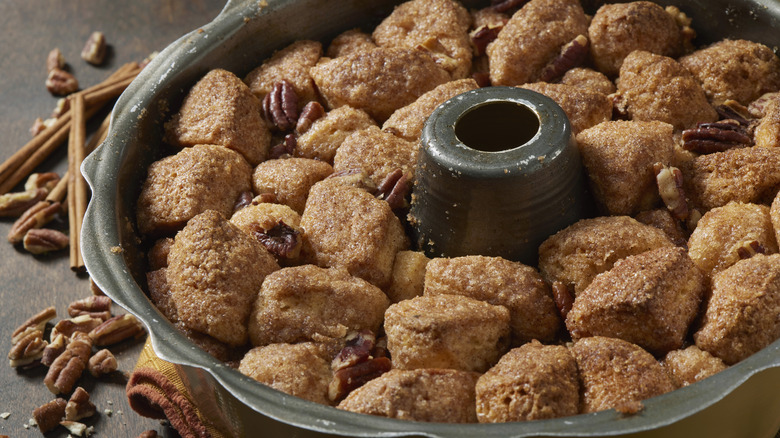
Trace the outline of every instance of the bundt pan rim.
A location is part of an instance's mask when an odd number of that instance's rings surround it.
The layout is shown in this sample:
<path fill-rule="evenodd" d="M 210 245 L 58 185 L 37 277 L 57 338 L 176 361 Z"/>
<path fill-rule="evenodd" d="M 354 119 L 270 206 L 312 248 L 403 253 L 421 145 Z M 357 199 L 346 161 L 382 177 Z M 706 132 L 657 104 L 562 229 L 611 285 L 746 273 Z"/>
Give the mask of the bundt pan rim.
<path fill-rule="evenodd" d="M 645 401 L 643 412 L 625 417 L 612 410 L 550 420 L 497 424 L 452 424 L 411 422 L 350 413 L 289 396 L 258 383 L 214 359 L 178 332 L 151 303 L 143 291 L 145 286 L 142 252 L 135 229 L 133 210 L 147 166 L 161 155 L 162 124 L 172 108 L 176 108 L 188 88 L 209 69 L 221 67 L 243 76 L 262 58 L 297 39 L 308 38 L 325 40 L 346 29 L 375 22 L 400 2 L 387 0 L 343 0 L 336 3 L 319 0 L 230 0 L 216 19 L 173 42 L 150 63 L 117 102 L 106 142 L 85 160 L 82 169 L 93 191 L 82 233 L 82 250 L 88 272 L 99 287 L 119 305 L 138 317 L 148 329 L 155 352 L 178 368 L 186 385 L 211 425 L 227 435 L 244 436 L 262 430 L 267 436 L 456 437 L 627 436 L 638 437 L 743 436 L 771 435 L 780 425 L 780 340 L 736 365 L 704 381 Z M 691 16 L 703 42 L 725 37 L 758 40 L 776 49 L 780 44 L 780 33 L 764 31 L 780 27 L 780 2 L 765 0 L 722 1 L 682 0 L 675 2 L 658 1 L 661 5 L 675 4 Z M 592 13 L 598 4 L 585 0 L 582 5 Z"/>

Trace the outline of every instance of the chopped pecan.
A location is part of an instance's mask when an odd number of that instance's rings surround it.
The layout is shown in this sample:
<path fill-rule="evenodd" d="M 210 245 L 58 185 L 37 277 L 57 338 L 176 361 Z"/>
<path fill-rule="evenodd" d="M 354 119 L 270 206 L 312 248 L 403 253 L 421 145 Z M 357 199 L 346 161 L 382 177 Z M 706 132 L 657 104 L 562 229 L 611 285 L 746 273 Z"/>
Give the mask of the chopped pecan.
<path fill-rule="evenodd" d="M 115 316 L 107 320 L 90 331 L 89 336 L 93 341 L 94 345 L 99 346 L 107 346 L 115 344 L 128 339 L 138 337 L 146 331 L 140 321 L 134 316 L 129 314 Z"/>
<path fill-rule="evenodd" d="M 346 338 L 346 344 L 335 357 L 331 363 L 331 368 L 335 371 L 355 365 L 359 363 L 370 359 L 376 342 L 376 336 L 369 330 L 362 330 L 364 331 L 350 333 Z"/>
<path fill-rule="evenodd" d="M 521 8 L 524 4 L 529 2 L 531 0 L 491 0 L 491 6 L 495 11 L 504 13 L 511 10 L 515 10 Z"/>
<path fill-rule="evenodd" d="M 55 307 L 49 306 L 27 320 L 15 329 L 12 335 L 12 344 L 16 344 L 21 338 L 24 332 L 29 328 L 34 328 L 42 332 L 44 331 L 46 324 L 57 316 Z"/>
<path fill-rule="evenodd" d="M 268 230 L 254 224 L 250 227 L 253 234 L 270 253 L 281 259 L 294 259 L 299 256 L 302 245 L 302 240 L 300 232 L 289 226 L 280 220 L 275 226 Z"/>
<path fill-rule="evenodd" d="M 29 130 L 31 136 L 34 137 L 36 136 L 47 128 L 46 124 L 42 118 L 38 117 L 34 121 L 32 125 Z"/>
<path fill-rule="evenodd" d="M 84 424 L 80 422 L 68 420 L 62 420 L 59 424 L 67 429 L 71 435 L 78 436 L 86 436 L 91 435 L 89 431 L 90 427 L 89 427 Z"/>
<path fill-rule="evenodd" d="M 557 308 L 562 319 L 565 320 L 572 307 L 574 301 L 574 297 L 569 287 L 561 281 L 555 281 L 552 285 L 552 294 Z"/>
<path fill-rule="evenodd" d="M 32 190 L 42 188 L 49 192 L 56 186 L 60 179 L 58 174 L 54 172 L 47 172 L 43 173 L 34 173 L 29 176 L 24 186 L 25 190 Z"/>
<path fill-rule="evenodd" d="M 367 360 L 351 366 L 336 371 L 329 385 L 329 399 L 334 402 L 342 399 L 347 396 L 350 392 L 371 380 L 383 374 L 392 368 L 392 364 L 389 358 L 385 357 L 380 357 Z"/>
<path fill-rule="evenodd" d="M 695 209 L 691 209 L 688 219 L 685 221 L 686 227 L 690 233 L 697 227 L 699 220 L 703 217 L 702 213 L 698 210 L 694 208 Z"/>
<path fill-rule="evenodd" d="M 262 193 L 256 196 L 252 201 L 252 205 L 258 205 L 264 203 L 277 203 L 277 198 L 275 193 L 267 192 L 266 193 Z"/>
<path fill-rule="evenodd" d="M 137 437 L 140 438 L 157 438 L 158 436 L 157 432 L 153 430 L 148 430 L 143 432 Z"/>
<path fill-rule="evenodd" d="M 33 228 L 26 233 L 23 239 L 23 246 L 25 250 L 33 254 L 43 254 L 60 250 L 68 247 L 70 240 L 68 236 L 61 232 L 56 230 L 43 228 Z"/>
<path fill-rule="evenodd" d="M 91 64 L 96 65 L 102 64 L 105 58 L 107 50 L 107 46 L 104 33 L 97 31 L 91 33 L 85 44 L 85 45 L 81 52 L 81 58 Z"/>
<path fill-rule="evenodd" d="M 295 127 L 298 117 L 298 97 L 292 84 L 288 80 L 284 80 L 275 83 L 270 93 L 265 96 L 262 102 L 262 106 L 265 119 L 275 128 L 283 132 L 288 131 Z"/>
<path fill-rule="evenodd" d="M 747 113 L 756 118 L 761 118 L 765 116 L 767 108 L 772 101 L 780 100 L 780 91 L 763 94 L 757 99 L 750 103 L 747 108 Z"/>
<path fill-rule="evenodd" d="M 497 38 L 498 35 L 503 28 L 505 24 L 488 24 L 480 26 L 469 34 L 474 50 L 474 54 L 477 56 L 484 54 L 488 45 Z"/>
<path fill-rule="evenodd" d="M 253 193 L 250 191 L 243 191 L 238 197 L 234 205 L 233 210 L 235 212 L 244 208 L 252 204 L 254 197 Z"/>
<path fill-rule="evenodd" d="M 54 327 L 51 334 L 52 338 L 53 338 L 60 334 L 64 335 L 66 338 L 70 338 L 77 332 L 88 333 L 95 328 L 104 322 L 103 319 L 95 318 L 88 314 L 84 314 L 73 318 L 60 320 Z"/>
<path fill-rule="evenodd" d="M 47 56 L 46 65 L 47 73 L 55 69 L 65 69 L 65 60 L 59 48 L 56 48 L 51 50 Z"/>
<path fill-rule="evenodd" d="M 683 148 L 687 150 L 702 154 L 721 152 L 729 149 L 747 147 L 752 145 L 753 141 L 751 137 L 747 132 L 747 128 L 735 120 L 728 119 L 712 123 L 701 123 L 695 128 L 682 131 Z"/>
<path fill-rule="evenodd" d="M 582 64 L 587 58 L 589 47 L 589 42 L 587 37 L 583 35 L 578 35 L 577 37 L 562 48 L 560 54 L 544 67 L 539 76 L 539 80 L 543 82 L 551 82 L 562 77 L 567 71 Z"/>
<path fill-rule="evenodd" d="M 14 223 L 8 233 L 8 242 L 15 244 L 22 242 L 28 231 L 34 228 L 40 228 L 55 218 L 62 210 L 61 202 L 51 202 L 44 200 L 37 203 L 25 211 Z"/>
<path fill-rule="evenodd" d="M 44 124 L 53 124 L 56 119 L 61 116 L 70 109 L 70 99 L 66 98 L 59 98 L 51 115 L 51 118 L 44 121 Z"/>
<path fill-rule="evenodd" d="M 88 315 L 94 318 L 98 318 L 104 321 L 111 317 L 111 311 L 112 300 L 106 296 L 98 296 L 92 295 L 92 296 L 71 302 L 68 306 L 68 314 L 72 317 L 78 317 L 84 315 Z"/>
<path fill-rule="evenodd" d="M 430 37 L 417 46 L 416 48 L 425 52 L 432 58 L 437 65 L 447 71 L 451 71 L 457 68 L 458 61 L 450 56 L 449 56 L 447 48 L 440 42 L 438 38 L 434 36 L 435 37 Z"/>
<path fill-rule="evenodd" d="M 109 374 L 117 370 L 118 364 L 114 355 L 107 349 L 101 349 L 90 358 L 88 364 L 88 370 L 93 377 L 99 377 L 103 375 Z"/>
<path fill-rule="evenodd" d="M 304 106 L 298 119 L 295 129 L 296 133 L 302 134 L 309 130 L 315 121 L 323 117 L 326 113 L 325 109 L 319 102 L 311 101 Z"/>
<path fill-rule="evenodd" d="M 78 90 L 79 86 L 78 80 L 70 73 L 60 68 L 56 68 L 50 71 L 45 83 L 47 89 L 51 94 L 63 96 L 70 94 Z"/>
<path fill-rule="evenodd" d="M 39 430 L 43 433 L 50 431 L 57 427 L 64 416 L 67 403 L 63 398 L 57 398 L 33 410 L 33 417 L 38 426 Z"/>
<path fill-rule="evenodd" d="M 408 204 L 406 196 L 411 190 L 411 185 L 410 176 L 401 169 L 396 169 L 388 175 L 385 178 L 377 187 L 377 197 L 386 201 L 393 210 L 405 208 Z"/>
<path fill-rule="evenodd" d="M 35 205 L 45 199 L 49 192 L 44 188 L 38 188 L 31 190 L 26 190 L 22 192 L 13 192 L 0 195 L 0 217 L 18 217 Z"/>
<path fill-rule="evenodd" d="M 65 420 L 72 421 L 77 421 L 94 415 L 96 411 L 95 405 L 91 402 L 89 393 L 82 387 L 77 387 L 74 391 L 67 403 L 65 410 Z"/>
<path fill-rule="evenodd" d="M 753 118 L 747 108 L 738 102 L 733 100 L 727 100 L 723 103 L 715 107 L 720 119 L 723 120 L 732 120 L 738 122 L 741 126 L 750 127 Z"/>
<path fill-rule="evenodd" d="M 41 363 L 45 366 L 50 367 L 54 362 L 65 350 L 67 346 L 67 339 L 63 334 L 58 334 L 58 335 L 51 337 L 51 342 L 44 348 L 42 357 L 41 358 Z"/>
<path fill-rule="evenodd" d="M 64 352 L 57 357 L 50 367 L 44 379 L 44 383 L 51 392 L 55 394 L 70 392 L 86 367 L 91 354 L 92 344 L 91 338 L 87 335 L 80 332 L 76 332 L 67 346 Z"/>
<path fill-rule="evenodd" d="M 37 328 L 29 327 L 23 333 L 18 340 L 12 347 L 8 355 L 9 363 L 11 367 L 27 366 L 41 359 L 47 343 L 43 338 L 43 332 Z"/>
<path fill-rule="evenodd" d="M 756 240 L 742 242 L 736 249 L 738 255 L 740 259 L 747 259 L 752 257 L 757 254 L 766 254 L 766 249 L 761 243 Z"/>
<path fill-rule="evenodd" d="M 676 6 L 666 6 L 665 11 L 672 16 L 680 29 L 680 34 L 683 41 L 684 47 L 687 51 L 692 48 L 692 40 L 696 37 L 696 33 L 691 27 L 692 19 L 689 17 Z"/>
<path fill-rule="evenodd" d="M 285 136 L 282 142 L 270 148 L 269 155 L 269 159 L 276 159 L 291 156 L 297 146 L 297 138 L 295 134 L 290 133 Z"/>
<path fill-rule="evenodd" d="M 678 220 L 685 221 L 688 217 L 690 213 L 685 193 L 683 187 L 683 176 L 681 171 L 675 167 L 667 166 L 660 162 L 653 165 L 653 170 L 655 174 L 656 182 L 659 192 L 661 198 L 672 215 Z"/>
<path fill-rule="evenodd" d="M 95 282 L 91 279 L 90 280 L 90 292 L 95 296 L 105 296 L 105 294 Z"/>

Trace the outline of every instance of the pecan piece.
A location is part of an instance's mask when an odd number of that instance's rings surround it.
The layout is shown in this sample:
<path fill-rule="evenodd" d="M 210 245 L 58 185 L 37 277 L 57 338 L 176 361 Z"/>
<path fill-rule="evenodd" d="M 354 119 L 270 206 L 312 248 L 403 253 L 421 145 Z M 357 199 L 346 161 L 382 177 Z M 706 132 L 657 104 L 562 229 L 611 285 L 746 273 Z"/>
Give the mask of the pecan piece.
<path fill-rule="evenodd" d="M 277 203 L 277 198 L 275 193 L 267 192 L 266 193 L 262 193 L 256 196 L 252 201 L 252 205 L 258 205 L 264 203 Z"/>
<path fill-rule="evenodd" d="M 93 377 L 99 377 L 103 375 L 109 374 L 117 370 L 118 364 L 114 355 L 107 349 L 101 349 L 90 358 L 88 362 L 88 370 Z"/>
<path fill-rule="evenodd" d="M 491 7 L 497 12 L 505 13 L 505 12 L 521 8 L 524 4 L 529 2 L 531 0 L 491 0 Z"/>
<path fill-rule="evenodd" d="M 290 133 L 285 136 L 282 142 L 270 148 L 269 153 L 269 159 L 277 159 L 291 156 L 297 146 L 297 138 L 294 134 Z"/>
<path fill-rule="evenodd" d="M 44 187 L 31 190 L 26 190 L 22 192 L 13 192 L 0 195 L 0 217 L 17 217 L 21 215 L 39 202 L 43 201 L 49 193 Z"/>
<path fill-rule="evenodd" d="M 62 420 L 59 424 L 67 429 L 71 435 L 76 436 L 87 436 L 91 434 L 90 429 L 91 428 L 80 422 L 73 421 L 69 420 Z"/>
<path fill-rule="evenodd" d="M 91 64 L 96 65 L 102 64 L 105 58 L 107 49 L 104 33 L 97 31 L 91 33 L 85 44 L 85 45 L 81 52 L 81 58 Z"/>
<path fill-rule="evenodd" d="M 388 175 L 385 178 L 377 187 L 377 197 L 386 201 L 393 210 L 405 208 L 408 204 L 405 196 L 411 191 L 411 184 L 410 177 L 401 169 L 396 169 Z"/>
<path fill-rule="evenodd" d="M 140 321 L 134 316 L 129 314 L 115 316 L 107 320 L 91 330 L 88 335 L 96 346 L 107 346 L 115 344 L 128 339 L 138 337 L 146 331 Z"/>
<path fill-rule="evenodd" d="M 701 123 L 695 128 L 682 131 L 683 148 L 687 150 L 702 154 L 707 154 L 717 152 L 722 152 L 729 149 L 747 147 L 753 144 L 752 138 L 748 133 L 746 127 L 735 120 L 730 119 L 711 123 Z"/>
<path fill-rule="evenodd" d="M 68 314 L 72 317 L 76 317 L 84 315 L 88 315 L 94 318 L 98 318 L 104 321 L 111 317 L 111 313 L 110 311 L 112 303 L 111 299 L 106 296 L 99 296 L 93 295 L 73 302 L 68 305 Z"/>
<path fill-rule="evenodd" d="M 55 122 L 57 118 L 61 116 L 70 109 L 70 99 L 66 98 L 59 98 L 52 112 L 51 118 L 47 119 L 44 123 L 47 127 Z"/>
<path fill-rule="evenodd" d="M 65 69 L 65 60 L 59 48 L 56 48 L 51 50 L 47 56 L 46 65 L 47 73 L 55 69 Z"/>
<path fill-rule="evenodd" d="M 736 249 L 738 255 L 740 259 L 747 259 L 752 257 L 757 254 L 766 254 L 766 248 L 759 242 L 755 240 L 742 242 Z"/>
<path fill-rule="evenodd" d="M 370 359 L 376 343 L 376 336 L 369 330 L 362 330 L 364 331 L 350 333 L 346 338 L 346 344 L 335 357 L 331 363 L 331 368 L 336 371 L 349 367 Z"/>
<path fill-rule="evenodd" d="M 91 338 L 85 334 L 80 332 L 76 332 L 64 352 L 57 357 L 50 367 L 44 379 L 44 383 L 51 392 L 55 394 L 70 392 L 86 367 L 91 354 L 92 342 Z"/>
<path fill-rule="evenodd" d="M 488 24 L 480 26 L 469 34 L 474 50 L 474 54 L 477 56 L 484 54 L 488 45 L 497 38 L 498 35 L 505 25 L 502 24 Z"/>
<path fill-rule="evenodd" d="M 52 337 L 48 345 L 44 348 L 43 353 L 41 359 L 41 363 L 45 366 L 50 367 L 54 362 L 65 350 L 67 346 L 67 339 L 63 334 L 59 334 Z"/>
<path fill-rule="evenodd" d="M 296 124 L 295 130 L 297 134 L 302 134 L 309 130 L 315 121 L 323 117 L 326 113 L 325 109 L 319 102 L 311 101 L 304 106 Z"/>
<path fill-rule="evenodd" d="M 687 219 L 690 213 L 685 193 L 683 187 L 683 177 L 682 173 L 678 168 L 665 165 L 661 163 L 655 163 L 653 167 L 660 196 L 673 217 L 684 222 Z"/>
<path fill-rule="evenodd" d="M 29 327 L 23 332 L 18 341 L 12 347 L 8 355 L 9 363 L 11 367 L 27 366 L 41 359 L 47 343 L 43 338 L 43 332 L 37 328 Z"/>
<path fill-rule="evenodd" d="M 282 132 L 291 130 L 296 124 L 298 117 L 298 112 L 297 108 L 298 102 L 298 97 L 292 84 L 288 80 L 284 80 L 275 83 L 270 93 L 265 96 L 262 102 L 262 106 L 265 119 L 274 127 Z"/>
<path fill-rule="evenodd" d="M 544 67 L 539 76 L 539 80 L 543 82 L 551 82 L 562 77 L 567 71 L 582 64 L 587 58 L 589 47 L 589 42 L 587 37 L 583 35 L 578 35 L 577 37 L 562 48 L 560 54 Z"/>
<path fill-rule="evenodd" d="M 733 100 L 727 100 L 722 104 L 715 107 L 715 108 L 721 120 L 732 120 L 738 122 L 741 126 L 749 127 L 753 118 L 748 109 L 738 102 Z"/>
<path fill-rule="evenodd" d="M 34 173 L 29 176 L 24 186 L 25 190 L 33 190 L 41 188 L 45 189 L 47 193 L 53 189 L 56 186 L 60 179 L 59 175 L 54 172 L 47 172 L 43 173 Z"/>
<path fill-rule="evenodd" d="M 60 202 L 51 202 L 44 200 L 37 203 L 25 211 L 14 223 L 8 233 L 8 241 L 13 244 L 21 243 L 28 231 L 35 228 L 39 228 L 45 225 L 55 218 L 57 214 L 61 213 L 62 207 Z"/>
<path fill-rule="evenodd" d="M 450 56 L 449 56 L 447 48 L 441 43 L 437 37 L 431 37 L 416 46 L 416 48 L 425 52 L 431 57 L 438 66 L 448 71 L 452 71 L 456 69 L 458 65 L 458 61 Z"/>
<path fill-rule="evenodd" d="M 12 335 L 12 344 L 16 344 L 20 340 L 24 333 L 28 328 L 34 328 L 42 332 L 44 331 L 46 324 L 57 316 L 55 307 L 51 306 L 44 309 L 35 315 L 31 317 L 15 329 Z"/>
<path fill-rule="evenodd" d="M 89 393 L 82 387 L 77 387 L 74 391 L 67 403 L 65 410 L 65 420 L 72 421 L 77 421 L 91 416 L 96 413 L 96 407 L 90 400 Z"/>
<path fill-rule="evenodd" d="M 557 308 L 562 319 L 565 320 L 573 305 L 574 297 L 569 287 L 561 281 L 555 281 L 552 285 L 552 294 Z"/>
<path fill-rule="evenodd" d="M 57 398 L 33 410 L 33 417 L 39 428 L 39 429 L 43 434 L 57 427 L 64 416 L 67 403 L 63 398 Z"/>
<path fill-rule="evenodd" d="M 26 233 L 23 239 L 23 246 L 26 251 L 37 255 L 61 250 L 68 247 L 70 240 L 68 236 L 61 232 L 56 230 L 43 228 L 33 228 Z"/>
<path fill-rule="evenodd" d="M 341 369 L 335 372 L 333 379 L 329 385 L 328 395 L 330 400 L 335 402 L 340 400 L 347 396 L 350 392 L 371 380 L 383 374 L 392 368 L 392 364 L 389 358 L 384 357 L 370 359 L 352 366 Z"/>
<path fill-rule="evenodd" d="M 772 101 L 780 99 L 780 91 L 763 94 L 757 99 L 750 103 L 747 108 L 747 113 L 756 118 L 761 118 L 765 116 L 767 108 Z"/>
<path fill-rule="evenodd" d="M 283 259 L 294 259 L 299 256 L 302 245 L 302 240 L 300 232 L 289 226 L 280 220 L 275 226 L 268 230 L 254 224 L 250 227 L 253 234 L 269 252 L 278 258 Z"/>
<path fill-rule="evenodd" d="M 95 318 L 88 314 L 84 314 L 73 318 L 60 320 L 54 327 L 51 334 L 52 338 L 53 338 L 60 334 L 64 335 L 66 338 L 70 338 L 77 332 L 88 333 L 96 327 L 105 322 L 99 318 Z"/>
<path fill-rule="evenodd" d="M 78 80 L 70 73 L 60 68 L 55 68 L 49 72 L 48 76 L 45 82 L 47 90 L 54 95 L 58 95 L 62 96 L 70 94 L 78 90 L 79 86 Z"/>
<path fill-rule="evenodd" d="M 140 438 L 157 438 L 158 436 L 157 432 L 153 430 L 148 430 L 143 432 L 137 437 Z"/>
<path fill-rule="evenodd" d="M 253 193 L 250 191 L 243 191 L 238 197 L 234 205 L 233 210 L 235 212 L 244 208 L 252 204 L 254 197 Z"/>
<path fill-rule="evenodd" d="M 36 136 L 47 128 L 46 124 L 42 118 L 38 117 L 34 121 L 32 125 L 29 130 L 31 137 L 35 137 Z"/>

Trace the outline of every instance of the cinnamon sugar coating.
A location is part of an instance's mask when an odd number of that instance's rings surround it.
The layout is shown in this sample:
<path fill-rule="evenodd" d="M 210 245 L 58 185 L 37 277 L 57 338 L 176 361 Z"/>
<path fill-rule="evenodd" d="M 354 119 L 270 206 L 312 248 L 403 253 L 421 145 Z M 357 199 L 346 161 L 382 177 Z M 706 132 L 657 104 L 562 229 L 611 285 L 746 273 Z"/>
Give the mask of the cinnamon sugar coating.
<path fill-rule="evenodd" d="M 345 138 L 335 154 L 333 168 L 335 172 L 346 171 L 352 169 L 362 169 L 372 181 L 378 185 L 391 173 L 397 169 L 401 169 L 405 174 L 411 176 L 414 172 L 420 145 L 417 141 L 408 141 L 392 134 L 381 130 L 376 126 L 371 126 L 365 129 L 354 132 Z"/>
<path fill-rule="evenodd" d="M 424 93 L 448 81 L 450 77 L 446 70 L 440 68 L 430 56 L 421 50 L 396 48 L 379 48 L 366 52 L 359 52 L 322 62 L 311 68 L 310 72 L 322 96 L 331 109 L 346 105 L 366 111 L 373 119 L 380 123 L 384 122 L 395 110 L 411 103 Z"/>
<path fill-rule="evenodd" d="M 361 29 L 355 28 L 343 32 L 335 37 L 328 46 L 326 53 L 327 57 L 332 58 L 349 55 L 349 54 L 369 51 L 377 47 L 370 34 L 362 31 Z"/>
<path fill-rule="evenodd" d="M 672 216 L 671 212 L 666 208 L 659 208 L 657 209 L 642 211 L 635 216 L 635 219 L 640 222 L 657 228 L 664 232 L 669 239 L 678 246 L 687 247 L 688 236 L 687 232 L 683 229 L 681 222 Z"/>
<path fill-rule="evenodd" d="M 411 0 L 398 5 L 375 29 L 372 34 L 373 39 L 379 47 L 416 49 L 421 46 L 432 51 L 432 55 L 439 65 L 450 73 L 452 79 L 461 79 L 467 77 L 471 67 L 471 48 L 468 34 L 471 18 L 466 8 L 458 2 L 451 0 Z"/>
<path fill-rule="evenodd" d="M 284 268 L 268 276 L 259 290 L 249 321 L 249 334 L 253 345 L 260 346 L 275 343 L 293 343 L 332 338 L 342 338 L 352 331 L 370 330 L 375 334 L 381 325 L 383 315 L 390 302 L 380 289 L 361 279 L 350 275 L 346 270 L 337 268 L 325 269 L 310 264 L 294 267 Z"/>
<path fill-rule="evenodd" d="M 566 319 L 566 325 L 575 340 L 591 336 L 605 336 L 623 339 L 638 345 L 658 356 L 681 347 L 690 325 L 698 313 L 700 303 L 705 292 L 705 277 L 688 256 L 682 247 L 664 247 L 624 258 L 617 262 L 610 270 L 596 276 L 586 289 L 576 295 L 573 306 Z"/>
<path fill-rule="evenodd" d="M 625 58 L 634 50 L 642 50 L 665 56 L 676 57 L 683 53 L 683 39 L 680 28 L 672 15 L 666 12 L 663 7 L 648 1 L 633 1 L 635 2 L 602 5 L 593 17 L 588 29 L 588 36 L 591 44 L 590 51 L 591 58 L 597 69 L 610 77 L 617 75 Z"/>
<path fill-rule="evenodd" d="M 602 212 L 614 215 L 632 215 L 652 207 L 660 201 L 653 165 L 659 162 L 669 166 L 674 159 L 674 143 L 672 126 L 663 122 L 615 121 L 608 121 L 583 131 L 576 137 L 583 163 L 586 168 L 592 193 Z"/>
<path fill-rule="evenodd" d="M 712 277 L 712 294 L 703 317 L 701 328 L 693 336 L 698 347 L 714 355 L 730 365 L 738 362 L 759 351 L 780 337 L 780 321 L 777 316 L 780 315 L 780 254 L 769 255 L 758 254 L 748 259 L 740 261 Z"/>
<path fill-rule="evenodd" d="M 238 151 L 250 164 L 255 165 L 265 159 L 270 146 L 271 136 L 269 129 L 261 115 L 261 103 L 238 77 L 226 70 L 216 69 L 209 72 L 193 86 L 185 98 L 179 111 L 165 125 L 165 141 L 179 147 L 186 147 L 201 144 L 212 144 L 219 145 Z"/>
<path fill-rule="evenodd" d="M 557 103 L 566 114 L 571 124 L 572 131 L 575 135 L 583 130 L 594 126 L 611 119 L 612 113 L 612 101 L 605 94 L 587 89 L 564 84 L 553 84 L 542 82 L 524 84 L 520 87 L 548 96 Z"/>
<path fill-rule="evenodd" d="M 444 368 L 483 372 L 490 368 L 506 351 L 509 344 L 510 332 L 510 313 L 505 307 L 493 305 L 461 295 L 438 295 L 417 297 L 391 305 L 385 313 L 384 329 L 387 335 L 387 346 L 393 361 L 393 367 L 399 369 Z"/>
<path fill-rule="evenodd" d="M 434 296 L 448 294 L 462 295 L 492 304 L 504 306 L 509 310 L 514 345 L 518 345 L 535 339 L 545 342 L 553 342 L 561 327 L 561 321 L 549 287 L 534 268 L 498 257 L 473 256 L 450 258 L 434 258 L 427 265 L 425 279 L 425 296 Z"/>
<path fill-rule="evenodd" d="M 260 101 L 273 89 L 275 83 L 285 80 L 291 84 L 298 98 L 298 109 L 302 108 L 308 102 L 317 100 L 314 84 L 309 72 L 310 68 L 317 64 L 322 54 L 322 44 L 316 41 L 306 40 L 299 40 L 276 52 L 259 66 L 254 69 L 245 77 L 244 81 Z"/>
<path fill-rule="evenodd" d="M 583 68 L 582 67 L 569 69 L 561 78 L 560 83 L 587 89 L 608 95 L 616 92 L 616 86 L 607 76 L 600 72 L 589 68 Z"/>
<path fill-rule="evenodd" d="M 224 147 L 213 145 L 197 145 L 182 150 L 174 155 L 166 157 L 150 165 L 137 204 L 137 223 L 142 234 L 158 234 L 174 232 L 184 226 L 190 219 L 207 210 L 215 210 L 226 216 L 231 214 L 235 201 L 241 193 L 250 189 L 251 167 L 240 154 Z"/>
<path fill-rule="evenodd" d="M 702 380 L 726 369 L 727 365 L 720 359 L 701 349 L 694 345 L 691 345 L 684 349 L 670 351 L 663 359 L 661 363 L 670 375 L 676 387 L 683 387 Z"/>
<path fill-rule="evenodd" d="M 689 254 L 694 263 L 708 275 L 712 276 L 734 264 L 742 258 L 740 252 L 751 251 L 750 244 L 755 241 L 766 254 L 778 253 L 778 246 L 771 220 L 769 207 L 764 205 L 750 204 L 733 202 L 721 207 L 715 208 L 704 214 L 697 224 L 688 241 Z"/>
<path fill-rule="evenodd" d="M 300 226 L 300 215 L 287 205 L 270 203 L 252 204 L 237 211 L 230 217 L 230 222 L 246 232 L 250 233 L 257 227 L 265 230 L 269 230 L 275 226 L 281 221 L 298 232 L 304 232 Z"/>
<path fill-rule="evenodd" d="M 670 247 L 674 245 L 660 230 L 625 216 L 613 216 L 581 220 L 547 239 L 539 248 L 539 268 L 542 275 L 549 283 L 560 281 L 574 288 L 572 292 L 577 294 L 584 290 L 596 275 L 609 270 L 620 259 L 654 249 L 664 247 Z"/>
<path fill-rule="evenodd" d="M 332 164 L 337 150 L 347 136 L 355 132 L 367 128 L 376 124 L 366 112 L 345 105 L 330 111 L 323 117 L 315 121 L 307 131 L 299 136 L 293 154 L 297 157 L 316 159 Z"/>
<path fill-rule="evenodd" d="M 396 254 L 393 266 L 391 281 L 385 292 L 392 303 L 394 303 L 419 296 L 423 296 L 426 270 L 427 265 L 430 260 L 423 252 L 419 251 L 401 250 Z"/>
<path fill-rule="evenodd" d="M 192 219 L 177 235 L 170 253 L 167 280 L 171 290 L 171 297 L 176 309 L 178 319 L 188 328 L 211 336 L 229 345 L 236 346 L 244 344 L 248 340 L 247 325 L 252 304 L 266 275 L 280 268 L 273 257 L 253 238 L 228 221 L 218 212 L 208 210 Z"/>
<path fill-rule="evenodd" d="M 702 85 L 710 101 L 716 105 L 732 98 L 745 106 L 759 97 L 764 93 L 780 89 L 780 60 L 770 48 L 762 44 L 744 40 L 725 39 L 680 58 L 680 63 L 694 75 Z"/>
<path fill-rule="evenodd" d="M 572 41 L 579 35 L 587 35 L 588 20 L 578 0 L 531 0 L 513 15 L 499 34 L 497 39 L 487 46 L 487 52 L 490 62 L 490 78 L 493 85 L 519 85 L 535 81 L 545 66 L 559 54 L 562 47 Z"/>
<path fill-rule="evenodd" d="M 407 370 L 393 369 L 350 393 L 337 407 L 348 411 L 413 421 L 455 423 L 472 423 L 476 422 L 474 385 L 479 374 L 470 372 L 447 369 L 425 369 Z"/>
<path fill-rule="evenodd" d="M 272 193 L 277 202 L 288 206 L 300 214 L 303 212 L 310 189 L 317 182 L 327 177 L 333 172 L 333 168 L 327 163 L 317 160 L 302 158 L 287 158 L 266 161 L 256 166 L 252 174 L 252 189 L 256 195 Z"/>
<path fill-rule="evenodd" d="M 620 339 L 596 336 L 578 340 L 570 349 L 577 362 L 583 391 L 581 412 L 586 413 L 595 412 L 613 408 L 623 413 L 636 413 L 642 409 L 642 400 L 671 391 L 675 388 L 670 377 L 652 355 L 637 345 Z"/>
<path fill-rule="evenodd" d="M 546 345 L 533 341 L 506 353 L 499 362 L 479 378 L 476 385 L 476 405 L 478 421 L 482 423 L 490 423 L 547 419 L 579 414 L 580 385 L 576 361 L 568 349 L 564 346 Z"/>

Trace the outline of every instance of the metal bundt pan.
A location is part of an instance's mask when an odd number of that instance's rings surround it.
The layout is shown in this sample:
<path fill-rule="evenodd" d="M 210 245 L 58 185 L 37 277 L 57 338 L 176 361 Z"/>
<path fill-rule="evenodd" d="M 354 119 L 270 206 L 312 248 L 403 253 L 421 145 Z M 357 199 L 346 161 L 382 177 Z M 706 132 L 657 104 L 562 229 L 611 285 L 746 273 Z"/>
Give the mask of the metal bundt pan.
<path fill-rule="evenodd" d="M 82 248 L 88 271 L 99 287 L 121 306 L 138 317 L 148 327 L 154 349 L 161 358 L 176 364 L 199 406 L 216 428 L 231 436 L 263 435 L 278 437 L 350 436 L 373 437 L 417 436 L 434 437 L 628 436 L 635 437 L 771 437 L 780 427 L 780 340 L 744 361 L 704 381 L 645 401 L 645 410 L 634 416 L 622 416 L 613 410 L 565 418 L 522 423 L 453 425 L 410 422 L 349 413 L 292 397 L 255 382 L 212 358 L 185 338 L 153 307 L 144 292 L 144 261 L 133 221 L 135 204 L 148 164 L 161 157 L 163 124 L 191 86 L 211 68 L 221 67 L 242 76 L 274 51 L 300 38 L 326 40 L 349 28 L 360 26 L 368 30 L 399 3 L 387 0 L 230 0 L 215 20 L 169 45 L 138 77 L 116 104 L 107 141 L 84 162 L 83 170 L 94 192 L 83 227 Z M 780 44 L 780 2 L 769 0 L 678 0 L 673 2 L 693 18 L 699 45 L 726 37 L 752 39 L 777 49 Z M 593 14 L 597 2 L 584 0 L 586 11 Z M 467 7 L 484 5 L 466 1 Z"/>

